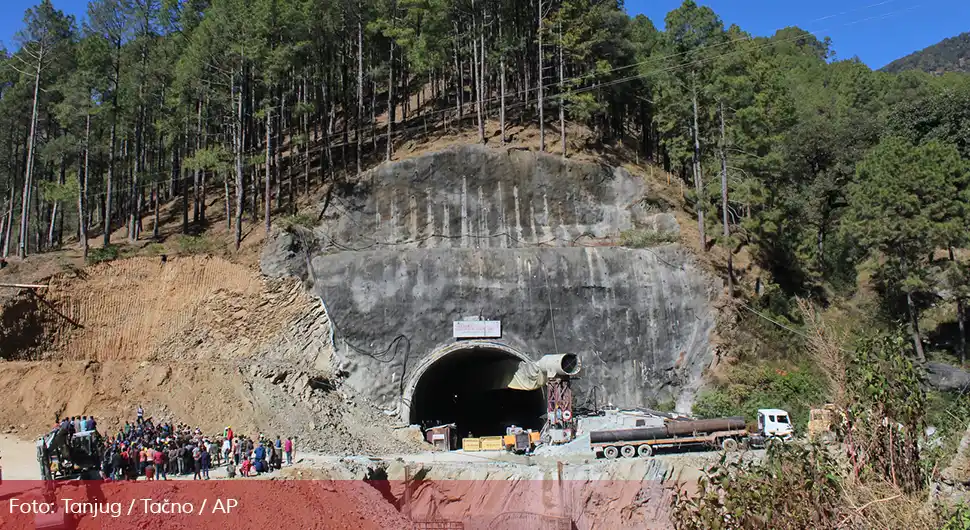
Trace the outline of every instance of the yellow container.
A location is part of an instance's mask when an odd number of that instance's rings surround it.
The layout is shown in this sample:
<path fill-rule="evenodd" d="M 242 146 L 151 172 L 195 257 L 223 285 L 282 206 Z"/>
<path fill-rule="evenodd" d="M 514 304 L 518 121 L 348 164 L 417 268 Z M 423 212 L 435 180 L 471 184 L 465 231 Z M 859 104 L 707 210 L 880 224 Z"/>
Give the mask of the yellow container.
<path fill-rule="evenodd" d="M 482 451 L 481 439 L 477 438 L 464 438 L 462 441 L 462 447 L 464 451 Z"/>
<path fill-rule="evenodd" d="M 530 442 L 534 444 L 539 442 L 540 440 L 541 433 L 537 431 L 534 431 L 529 433 Z"/>
<path fill-rule="evenodd" d="M 515 446 L 515 435 L 505 435 L 503 438 L 504 446 L 505 444 L 506 448 Z"/>
<path fill-rule="evenodd" d="M 481 450 L 486 451 L 497 451 L 504 450 L 504 436 L 492 436 L 490 437 L 481 437 Z"/>

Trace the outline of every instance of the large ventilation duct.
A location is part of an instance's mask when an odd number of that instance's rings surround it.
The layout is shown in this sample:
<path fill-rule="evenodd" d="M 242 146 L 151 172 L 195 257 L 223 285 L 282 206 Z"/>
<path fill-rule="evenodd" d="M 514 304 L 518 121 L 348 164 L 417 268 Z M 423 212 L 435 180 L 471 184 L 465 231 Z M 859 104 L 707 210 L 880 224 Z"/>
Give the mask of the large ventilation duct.
<path fill-rule="evenodd" d="M 578 357 L 574 354 L 561 354 L 559 355 L 546 355 L 537 362 L 526 361 L 512 358 L 507 358 L 492 363 L 479 374 L 480 378 L 485 381 L 487 388 L 495 390 L 502 389 L 508 389 L 528 391 L 540 389 L 552 378 L 566 376 L 573 376 L 579 373 L 581 365 Z"/>
<path fill-rule="evenodd" d="M 574 376 L 578 374 L 581 368 L 581 364 L 577 355 L 573 354 L 556 354 L 552 355 L 545 355 L 536 363 L 541 370 L 550 378 L 557 376 Z"/>

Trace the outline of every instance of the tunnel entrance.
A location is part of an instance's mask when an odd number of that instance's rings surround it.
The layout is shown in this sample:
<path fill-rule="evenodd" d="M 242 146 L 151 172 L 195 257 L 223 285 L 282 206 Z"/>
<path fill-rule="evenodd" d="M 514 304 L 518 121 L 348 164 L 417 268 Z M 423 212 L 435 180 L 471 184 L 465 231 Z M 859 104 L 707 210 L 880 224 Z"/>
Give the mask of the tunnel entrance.
<path fill-rule="evenodd" d="M 437 425 L 455 423 L 459 438 L 469 437 L 469 433 L 474 437 L 504 435 L 507 427 L 514 425 L 528 429 L 540 430 L 544 423 L 545 402 L 542 390 L 523 391 L 504 387 L 521 359 L 507 352 L 493 349 L 475 347 L 456 351 L 445 356 L 430 366 L 420 377 L 415 387 L 410 406 L 410 422 L 426 428 Z"/>

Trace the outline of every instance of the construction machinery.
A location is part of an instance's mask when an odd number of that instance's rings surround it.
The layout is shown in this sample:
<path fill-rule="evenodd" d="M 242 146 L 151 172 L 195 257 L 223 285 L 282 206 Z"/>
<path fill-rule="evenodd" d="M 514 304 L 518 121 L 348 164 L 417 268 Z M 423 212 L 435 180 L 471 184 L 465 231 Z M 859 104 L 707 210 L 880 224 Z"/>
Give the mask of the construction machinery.
<path fill-rule="evenodd" d="M 831 443 L 835 441 L 836 437 L 835 433 L 836 421 L 840 419 L 841 414 L 838 408 L 833 404 L 826 404 L 823 408 L 810 409 L 810 417 L 807 429 L 807 438 L 811 442 Z"/>
<path fill-rule="evenodd" d="M 462 449 L 467 452 L 488 451 L 506 451 L 518 454 L 531 453 L 540 440 L 540 432 L 521 428 L 516 426 L 507 427 L 505 436 L 491 436 L 462 439 Z"/>
<path fill-rule="evenodd" d="M 36 441 L 37 457 L 42 480 L 78 479 L 87 480 L 95 480 L 100 478 L 100 467 L 103 443 L 101 435 L 95 430 L 83 431 L 70 434 L 66 428 L 61 427 L 54 430 Z"/>
<path fill-rule="evenodd" d="M 546 423 L 543 429 L 541 437 L 544 443 L 550 443 L 556 445 L 570 442 L 575 438 L 576 430 L 576 419 L 573 414 L 573 395 L 570 383 L 571 379 L 580 372 L 581 364 L 579 357 L 574 354 L 545 355 L 537 364 L 546 376 L 546 392 L 547 400 Z"/>
<path fill-rule="evenodd" d="M 788 412 L 778 409 L 760 409 L 758 413 L 758 422 L 756 431 L 748 430 L 744 417 L 735 417 L 699 420 L 689 420 L 669 419 L 660 427 L 590 431 L 590 446 L 596 455 L 612 459 L 622 456 L 627 458 L 652 456 L 657 449 L 686 449 L 696 447 L 719 447 L 727 451 L 735 451 L 742 445 L 749 447 L 763 447 L 771 443 L 789 441 L 794 433 Z"/>

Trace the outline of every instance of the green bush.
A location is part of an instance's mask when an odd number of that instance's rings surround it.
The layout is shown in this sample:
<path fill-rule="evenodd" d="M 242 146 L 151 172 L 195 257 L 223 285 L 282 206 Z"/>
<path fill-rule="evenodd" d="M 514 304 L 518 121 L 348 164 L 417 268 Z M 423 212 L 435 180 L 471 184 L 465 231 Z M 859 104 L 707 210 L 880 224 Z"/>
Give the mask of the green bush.
<path fill-rule="evenodd" d="M 183 254 L 212 254 L 216 249 L 216 244 L 210 239 L 204 236 L 196 236 L 180 235 L 177 240 L 179 251 Z"/>
<path fill-rule="evenodd" d="M 88 252 L 87 260 L 89 264 L 96 264 L 104 262 L 114 261 L 120 257 L 121 251 L 117 245 L 110 245 L 100 248 L 90 248 Z"/>
<path fill-rule="evenodd" d="M 697 417 L 707 418 L 731 416 L 743 416 L 750 421 L 756 418 L 757 410 L 763 408 L 780 408 L 789 412 L 797 433 L 804 432 L 807 426 L 809 411 L 812 407 L 822 405 L 826 400 L 825 392 L 826 386 L 823 377 L 810 367 L 784 365 L 780 364 L 750 365 L 745 364 L 735 367 L 730 374 L 731 383 L 701 392 L 693 407 L 693 412 Z"/>
<path fill-rule="evenodd" d="M 158 256 L 166 253 L 166 249 L 165 246 L 159 243 L 152 243 L 143 248 L 142 254 L 146 256 Z"/>
<path fill-rule="evenodd" d="M 965 504 L 961 504 L 951 511 L 946 520 L 940 530 L 970 530 L 970 507 Z"/>
<path fill-rule="evenodd" d="M 279 223 L 285 230 L 289 231 L 296 227 L 306 228 L 311 230 L 316 226 L 316 222 L 310 215 L 304 214 L 297 214 L 282 218 Z"/>
<path fill-rule="evenodd" d="M 697 484 L 698 493 L 692 494 L 681 488 L 672 500 L 672 516 L 674 528 L 678 530 L 739 529 L 835 529 L 845 510 L 841 494 L 841 480 L 837 461 L 826 451 L 814 446 L 802 447 L 796 444 L 784 444 L 770 447 L 763 462 L 728 459 L 726 452 L 719 462 L 703 470 Z"/>
<path fill-rule="evenodd" d="M 680 239 L 676 234 L 666 231 L 658 231 L 646 229 L 633 229 L 621 232 L 620 242 L 621 246 L 632 248 L 647 248 L 676 242 Z"/>
<path fill-rule="evenodd" d="M 937 430 L 933 440 L 922 447 L 922 458 L 925 462 L 924 467 L 928 470 L 946 467 L 958 451 L 960 442 L 970 422 L 970 400 L 961 394 L 948 392 L 928 391 L 926 395 L 926 424 L 934 426 Z"/>

